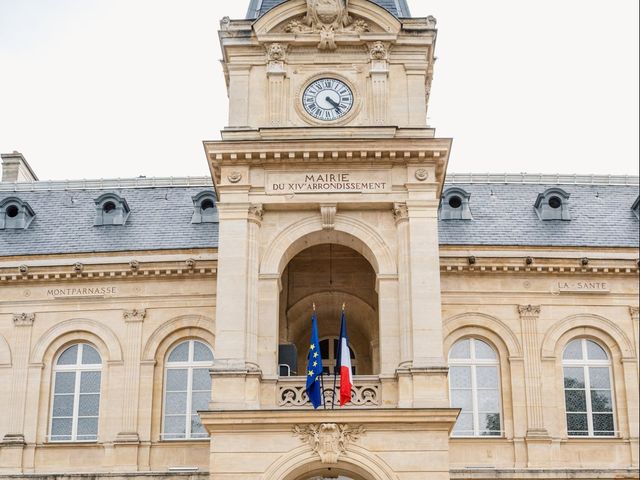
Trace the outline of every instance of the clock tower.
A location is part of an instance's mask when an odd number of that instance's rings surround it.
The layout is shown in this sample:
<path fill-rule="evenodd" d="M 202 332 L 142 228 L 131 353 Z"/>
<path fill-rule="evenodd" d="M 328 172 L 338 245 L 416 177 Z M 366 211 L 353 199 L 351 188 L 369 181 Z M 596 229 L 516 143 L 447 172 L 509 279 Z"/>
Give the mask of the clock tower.
<path fill-rule="evenodd" d="M 449 478 L 448 436 L 459 411 L 449 408 L 446 364 L 443 351 L 437 212 L 452 141 L 438 138 L 426 122 L 437 32 L 435 18 L 412 18 L 404 1 L 360 0 L 253 0 L 246 20 L 222 19 L 220 37 L 229 102 L 229 121 L 220 141 L 205 141 L 205 150 L 217 191 L 220 221 L 215 333 L 216 338 L 210 410 L 200 415 L 211 436 L 211 479 L 304 480 L 326 476 L 363 480 L 386 479 Z M 346 305 L 353 372 L 352 402 L 342 409 L 333 405 L 337 339 L 342 305 Z M 305 375 L 314 303 L 317 309 L 319 334 L 325 371 L 325 407 L 314 412 L 305 393 Z"/>

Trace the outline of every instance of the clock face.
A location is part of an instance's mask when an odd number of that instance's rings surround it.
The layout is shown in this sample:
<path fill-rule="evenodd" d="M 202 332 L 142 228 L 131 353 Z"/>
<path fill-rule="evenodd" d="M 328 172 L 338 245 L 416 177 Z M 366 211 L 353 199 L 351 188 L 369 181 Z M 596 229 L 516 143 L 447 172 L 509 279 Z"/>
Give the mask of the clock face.
<path fill-rule="evenodd" d="M 312 82 L 306 88 L 303 94 L 302 100 L 305 111 L 314 118 L 323 121 L 335 121 L 345 116 L 353 108 L 354 102 L 354 96 L 352 90 L 343 81 L 332 78 L 322 78 Z"/>

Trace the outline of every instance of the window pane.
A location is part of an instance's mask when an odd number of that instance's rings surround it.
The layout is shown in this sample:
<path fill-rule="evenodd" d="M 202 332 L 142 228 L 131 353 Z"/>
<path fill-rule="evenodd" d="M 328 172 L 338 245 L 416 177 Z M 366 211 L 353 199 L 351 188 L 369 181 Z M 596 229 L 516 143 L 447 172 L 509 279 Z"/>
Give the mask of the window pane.
<path fill-rule="evenodd" d="M 211 391 L 211 378 L 208 369 L 193 369 L 192 386 L 192 390 L 202 390 Z"/>
<path fill-rule="evenodd" d="M 604 349 L 594 342 L 587 339 L 587 355 L 589 360 L 608 360 L 608 357 Z"/>
<path fill-rule="evenodd" d="M 51 433 L 52 437 L 55 436 L 69 436 L 69 440 L 72 430 L 72 419 L 68 418 L 60 419 L 55 417 L 52 421 L 52 426 Z"/>
<path fill-rule="evenodd" d="M 165 416 L 164 433 L 167 434 L 174 434 L 170 436 L 166 435 L 165 434 L 165 438 L 184 438 L 186 434 L 186 416 Z"/>
<path fill-rule="evenodd" d="M 609 367 L 589 367 L 589 377 L 591 388 L 602 389 L 610 389 L 611 385 L 610 382 L 609 371 Z"/>
<path fill-rule="evenodd" d="M 586 412 L 586 394 L 584 390 L 565 390 L 566 412 Z"/>
<path fill-rule="evenodd" d="M 73 365 L 77 363 L 78 349 L 78 345 L 73 345 L 62 353 L 59 358 L 57 362 L 58 365 Z"/>
<path fill-rule="evenodd" d="M 475 348 L 475 355 L 477 359 L 496 359 L 496 353 L 489 345 L 482 341 L 476 339 L 474 340 Z"/>
<path fill-rule="evenodd" d="M 90 372 L 82 372 L 80 382 L 80 393 L 100 393 L 100 388 L 101 372 L 96 372 L 92 371 Z"/>
<path fill-rule="evenodd" d="M 75 389 L 75 372 L 57 372 L 55 376 L 55 393 L 74 393 Z"/>
<path fill-rule="evenodd" d="M 473 409 L 472 402 L 472 390 L 451 390 L 451 404 L 452 408 L 460 408 L 464 411 L 470 411 Z"/>
<path fill-rule="evenodd" d="M 213 362 L 213 356 L 210 349 L 204 344 L 198 341 L 194 341 L 194 361 L 199 362 L 207 361 L 208 362 Z"/>
<path fill-rule="evenodd" d="M 486 390 L 478 392 L 478 408 L 480 412 L 496 412 L 500 410 L 500 404 L 498 391 L 494 390 Z"/>
<path fill-rule="evenodd" d="M 567 360 L 578 360 L 583 358 L 582 347 L 582 343 L 580 339 L 572 341 L 568 344 L 564 352 L 563 358 Z"/>
<path fill-rule="evenodd" d="M 202 410 L 207 410 L 209 403 L 211 395 L 209 392 L 197 392 L 192 394 L 192 413 Z"/>
<path fill-rule="evenodd" d="M 198 415 L 193 415 L 191 419 L 191 436 L 195 438 L 206 438 L 208 435 L 205 428 L 202 424 Z"/>
<path fill-rule="evenodd" d="M 469 436 L 474 434 L 473 417 L 471 413 L 461 413 L 458 418 L 454 427 L 453 433 L 457 435 L 462 435 Z"/>
<path fill-rule="evenodd" d="M 91 346 L 87 344 L 83 344 L 82 360 L 82 364 L 88 365 L 89 364 L 94 365 L 101 364 L 101 358 L 99 354 L 96 349 Z"/>
<path fill-rule="evenodd" d="M 98 428 L 98 418 L 78 418 L 77 433 L 80 440 L 84 439 L 80 437 L 87 436 L 96 436 Z"/>
<path fill-rule="evenodd" d="M 71 417 L 73 414 L 73 407 L 74 399 L 73 395 L 54 395 L 53 414 L 52 412 L 53 417 Z"/>
<path fill-rule="evenodd" d="M 489 413 L 485 414 L 479 414 L 479 424 L 480 430 L 481 435 L 491 434 L 495 435 L 500 433 L 501 428 L 500 421 L 500 415 L 497 413 Z"/>
<path fill-rule="evenodd" d="M 609 414 L 594 414 L 593 417 L 594 431 L 594 435 L 603 436 L 611 436 L 615 434 L 614 430 L 614 426 L 613 415 Z"/>
<path fill-rule="evenodd" d="M 564 384 L 565 388 L 585 388 L 584 371 L 583 367 L 564 367 Z"/>
<path fill-rule="evenodd" d="M 498 368 L 495 366 L 480 366 L 476 368 L 476 374 L 477 386 L 480 388 L 498 388 L 499 384 Z"/>
<path fill-rule="evenodd" d="M 471 367 L 454 367 L 456 366 L 450 368 L 449 377 L 451 388 L 471 388 Z"/>
<path fill-rule="evenodd" d="M 165 412 L 167 414 L 186 414 L 187 400 L 187 392 L 181 392 L 177 393 L 167 392 L 165 398 L 166 399 Z"/>
<path fill-rule="evenodd" d="M 167 372 L 167 376 L 166 387 L 167 391 L 187 391 L 187 386 L 188 376 L 187 369 L 168 369 Z"/>
<path fill-rule="evenodd" d="M 567 419 L 568 431 L 569 435 L 588 435 L 587 414 L 567 414 Z"/>
<path fill-rule="evenodd" d="M 591 392 L 592 412 L 612 412 L 613 410 L 611 391 L 607 390 L 592 390 Z"/>
<path fill-rule="evenodd" d="M 324 359 L 328 359 L 329 357 L 329 340 L 322 340 L 320 343 L 321 354 L 321 358 Z"/>
<path fill-rule="evenodd" d="M 449 358 L 454 359 L 470 359 L 470 340 L 468 339 L 457 341 L 451 349 L 450 353 Z"/>
<path fill-rule="evenodd" d="M 99 394 L 90 394 L 88 395 L 84 394 L 79 396 L 79 401 L 78 412 L 79 416 L 98 416 L 99 410 L 99 402 L 100 398 Z"/>
<path fill-rule="evenodd" d="M 189 342 L 183 342 L 174 348 L 168 358 L 167 362 L 188 362 L 189 346 Z"/>

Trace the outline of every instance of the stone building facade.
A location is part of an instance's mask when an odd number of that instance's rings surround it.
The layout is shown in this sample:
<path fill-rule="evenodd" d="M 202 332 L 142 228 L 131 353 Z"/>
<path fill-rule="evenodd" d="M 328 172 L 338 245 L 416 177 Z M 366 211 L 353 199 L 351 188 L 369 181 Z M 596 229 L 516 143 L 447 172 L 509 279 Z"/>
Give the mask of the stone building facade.
<path fill-rule="evenodd" d="M 212 177 L 51 182 L 39 181 L 20 153 L 3 155 L 3 180 L 0 184 L 0 386 L 0 478 L 91 477 L 235 480 L 304 480 L 332 478 L 356 480 L 638 478 L 639 447 L 638 178 L 623 177 L 446 174 L 452 140 L 438 138 L 426 122 L 437 35 L 435 18 L 412 18 L 404 1 L 332 0 L 252 1 L 246 20 L 222 19 L 220 33 L 230 106 L 229 124 L 219 141 L 203 143 Z M 326 409 L 312 410 L 304 391 L 312 305 L 316 304 L 326 377 Z M 341 306 L 347 310 L 354 377 L 352 400 L 345 408 L 332 408 L 332 389 Z"/>

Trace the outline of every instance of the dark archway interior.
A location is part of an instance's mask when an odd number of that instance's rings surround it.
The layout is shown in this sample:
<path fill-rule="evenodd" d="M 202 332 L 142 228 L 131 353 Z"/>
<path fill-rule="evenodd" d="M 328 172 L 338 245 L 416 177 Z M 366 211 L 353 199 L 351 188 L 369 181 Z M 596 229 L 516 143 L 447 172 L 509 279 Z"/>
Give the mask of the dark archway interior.
<path fill-rule="evenodd" d="M 335 360 L 335 349 L 332 345 L 339 335 L 342 304 L 346 305 L 349 338 L 354 357 L 353 362 L 356 375 L 371 375 L 379 372 L 378 336 L 378 295 L 376 291 L 376 274 L 369 262 L 360 254 L 351 248 L 335 244 L 322 244 L 304 250 L 291 260 L 282 275 L 282 289 L 280 297 L 280 344 L 294 344 L 297 349 L 297 374 L 305 369 L 310 338 L 312 309 L 314 302 L 317 308 L 319 336 L 329 351 L 325 352 L 325 367 L 331 370 Z"/>

